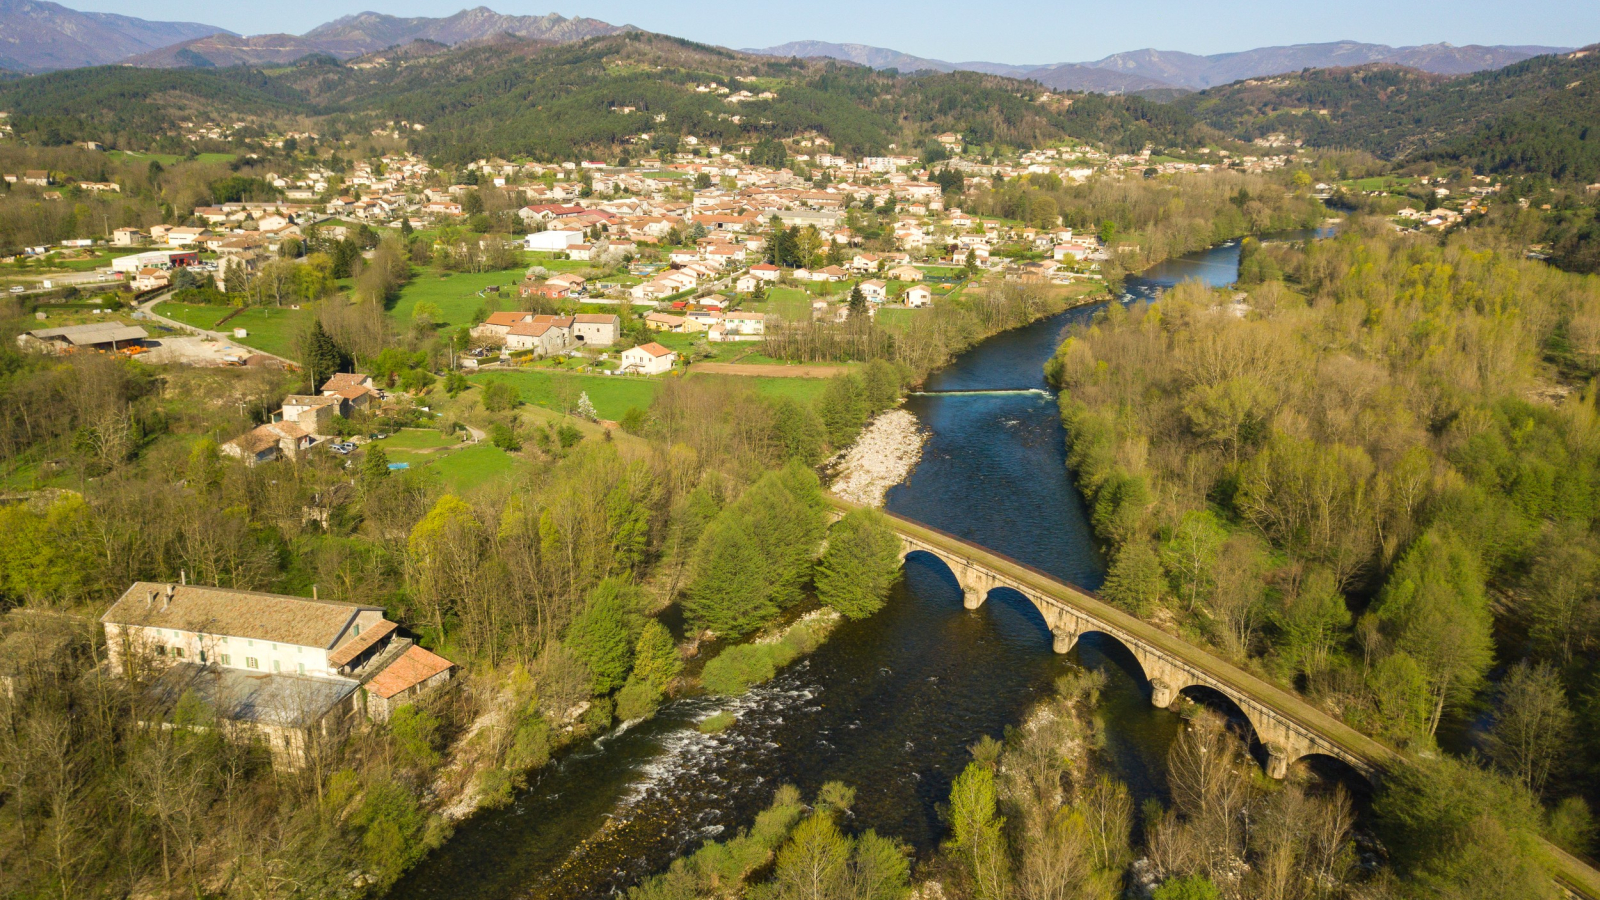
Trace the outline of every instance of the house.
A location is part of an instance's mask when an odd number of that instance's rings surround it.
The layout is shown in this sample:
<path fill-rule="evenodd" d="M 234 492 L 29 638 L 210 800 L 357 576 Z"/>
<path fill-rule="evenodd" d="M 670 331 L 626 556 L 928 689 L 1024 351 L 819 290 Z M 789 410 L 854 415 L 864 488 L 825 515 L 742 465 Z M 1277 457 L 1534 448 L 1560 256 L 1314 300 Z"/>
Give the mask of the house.
<path fill-rule="evenodd" d="M 24 173 L 23 180 L 25 184 L 42 187 L 50 185 L 53 181 L 51 176 L 46 170 L 28 170 Z"/>
<path fill-rule="evenodd" d="M 572 317 L 537 315 L 530 320 L 511 326 L 505 337 L 505 347 L 514 351 L 532 351 L 541 356 L 562 352 L 570 343 L 573 321 Z"/>
<path fill-rule="evenodd" d="M 587 283 L 585 278 L 575 273 L 562 273 L 549 278 L 545 284 L 550 285 L 558 285 L 567 289 L 569 293 L 583 291 Z"/>
<path fill-rule="evenodd" d="M 873 303 L 884 303 L 887 299 L 887 286 L 885 282 L 875 279 L 859 282 L 858 286 L 865 299 Z"/>
<path fill-rule="evenodd" d="M 620 330 L 620 318 L 613 314 L 580 314 L 573 317 L 572 337 L 575 342 L 591 347 L 608 347 L 615 343 Z"/>
<path fill-rule="evenodd" d="M 113 233 L 113 244 L 116 246 L 135 246 L 143 240 L 143 235 L 140 229 L 125 227 L 116 229 Z"/>
<path fill-rule="evenodd" d="M 492 312 L 486 321 L 470 329 L 471 336 L 486 339 L 496 339 L 503 340 L 511 327 L 518 324 L 531 321 L 534 313 L 517 311 Z"/>
<path fill-rule="evenodd" d="M 903 296 L 907 306 L 913 308 L 919 308 L 931 306 L 932 293 L 926 286 L 916 285 L 908 289 Z"/>
<path fill-rule="evenodd" d="M 759 313 L 741 312 L 731 312 L 724 315 L 722 323 L 725 336 L 752 337 L 764 336 L 765 330 L 765 316 Z"/>
<path fill-rule="evenodd" d="M 274 422 L 286 422 L 298 425 L 311 435 L 317 437 L 332 435 L 331 422 L 342 413 L 343 403 L 339 395 L 290 395 L 284 398 L 282 409 L 274 418 Z"/>
<path fill-rule="evenodd" d="M 900 265 L 888 270 L 885 274 L 889 279 L 897 281 L 916 282 L 922 281 L 925 277 L 923 271 L 911 265 Z"/>
<path fill-rule="evenodd" d="M 774 282 L 778 281 L 782 273 L 780 267 L 766 263 L 761 263 L 750 267 L 749 273 L 757 278 L 767 282 Z"/>
<path fill-rule="evenodd" d="M 334 373 L 321 387 L 321 392 L 325 395 L 333 394 L 346 389 L 357 388 L 374 390 L 374 383 L 370 375 L 363 373 Z"/>
<path fill-rule="evenodd" d="M 386 722 L 395 710 L 425 692 L 449 680 L 452 675 L 453 663 L 419 646 L 413 644 L 374 676 L 364 687 L 367 716 L 375 721 Z"/>
<path fill-rule="evenodd" d="M 170 283 L 170 278 L 166 272 L 155 268 L 144 268 L 139 270 L 131 282 L 132 289 L 137 293 L 155 290 L 167 287 Z"/>
<path fill-rule="evenodd" d="M 176 227 L 168 230 L 165 239 L 168 246 L 177 247 L 192 245 L 210 233 L 206 229 L 193 227 Z"/>
<path fill-rule="evenodd" d="M 746 273 L 738 278 L 735 282 L 735 290 L 741 293 L 754 293 L 763 282 L 756 276 L 750 273 Z"/>
<path fill-rule="evenodd" d="M 645 324 L 651 331 L 663 331 L 675 333 L 684 332 L 686 321 L 684 317 L 658 312 L 653 312 L 646 315 Z"/>
<path fill-rule="evenodd" d="M 651 375 L 663 374 L 670 371 L 677 361 L 677 354 L 657 343 L 652 342 L 626 350 L 621 354 L 622 364 L 621 372 Z"/>
<path fill-rule="evenodd" d="M 289 421 L 281 421 L 264 424 L 219 446 L 222 453 L 242 459 L 250 466 L 287 456 L 292 459 L 297 459 L 318 442 L 317 436 L 297 422 Z"/>
<path fill-rule="evenodd" d="M 276 765 L 292 769 L 302 767 L 312 742 L 340 739 L 363 707 L 372 719 L 386 720 L 394 707 L 451 678 L 453 663 L 420 649 L 374 606 L 196 585 L 136 581 L 102 617 L 109 667 L 115 675 L 146 681 L 154 717 L 165 719 L 184 695 L 193 693 L 224 718 L 255 733 L 267 744 Z"/>

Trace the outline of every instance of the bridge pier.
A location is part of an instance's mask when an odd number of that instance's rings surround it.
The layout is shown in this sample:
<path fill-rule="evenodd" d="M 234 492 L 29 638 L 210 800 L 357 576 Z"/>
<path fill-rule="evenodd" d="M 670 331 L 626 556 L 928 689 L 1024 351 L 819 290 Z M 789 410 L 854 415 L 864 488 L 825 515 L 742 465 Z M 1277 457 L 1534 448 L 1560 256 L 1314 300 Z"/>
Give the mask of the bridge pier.
<path fill-rule="evenodd" d="M 1281 746 L 1274 743 L 1269 743 L 1265 745 L 1267 756 L 1265 772 L 1269 777 L 1278 780 L 1284 780 L 1288 775 L 1289 760 L 1286 750 Z"/>
<path fill-rule="evenodd" d="M 1071 652 L 1079 637 L 1079 633 L 1066 629 L 1056 629 L 1052 631 L 1053 637 L 1053 651 L 1057 654 L 1065 654 Z"/>
<path fill-rule="evenodd" d="M 963 586 L 963 605 L 966 610 L 975 610 L 981 607 L 986 600 L 986 596 L 985 592 L 969 587 Z"/>
<path fill-rule="evenodd" d="M 1151 679 L 1152 695 L 1152 704 L 1156 707 L 1164 709 L 1170 707 L 1177 697 L 1178 691 L 1165 681 L 1158 679 Z"/>

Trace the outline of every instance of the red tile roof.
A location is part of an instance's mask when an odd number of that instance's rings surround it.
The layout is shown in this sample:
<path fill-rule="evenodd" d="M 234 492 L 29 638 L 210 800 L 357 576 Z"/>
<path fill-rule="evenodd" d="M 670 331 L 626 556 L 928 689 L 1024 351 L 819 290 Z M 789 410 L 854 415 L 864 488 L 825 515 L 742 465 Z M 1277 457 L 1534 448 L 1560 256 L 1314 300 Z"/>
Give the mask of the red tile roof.
<path fill-rule="evenodd" d="M 453 663 L 414 644 L 369 682 L 367 687 L 381 698 L 386 700 L 439 674 L 453 668 Z"/>

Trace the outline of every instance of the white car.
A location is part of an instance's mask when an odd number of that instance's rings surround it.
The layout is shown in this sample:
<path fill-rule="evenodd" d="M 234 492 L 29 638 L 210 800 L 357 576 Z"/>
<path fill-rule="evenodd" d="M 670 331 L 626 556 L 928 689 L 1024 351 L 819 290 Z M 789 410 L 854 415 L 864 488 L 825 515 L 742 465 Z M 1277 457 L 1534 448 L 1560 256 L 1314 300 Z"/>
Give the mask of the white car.
<path fill-rule="evenodd" d="M 20 285 L 14 285 L 9 288 L 11 293 L 22 293 L 26 290 L 24 286 Z"/>

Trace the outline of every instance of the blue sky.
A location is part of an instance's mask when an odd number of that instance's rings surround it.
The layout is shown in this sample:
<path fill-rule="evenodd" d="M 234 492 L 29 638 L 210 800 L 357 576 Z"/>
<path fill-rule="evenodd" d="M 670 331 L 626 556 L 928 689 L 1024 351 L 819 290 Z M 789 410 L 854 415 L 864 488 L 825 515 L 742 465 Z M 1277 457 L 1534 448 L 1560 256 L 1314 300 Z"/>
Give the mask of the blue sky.
<path fill-rule="evenodd" d="M 213 0 L 66 0 L 71 7 L 158 19 L 198 21 L 249 34 L 272 32 L 300 33 L 338 16 L 369 9 L 397 15 L 444 16 L 480 2 L 502 13 L 582 15 L 730 47 L 761 47 L 802 39 L 871 44 L 931 58 L 1027 63 L 1091 60 L 1116 52 L 1150 47 L 1207 54 L 1271 45 L 1347 39 L 1401 45 L 1439 42 L 1579 46 L 1600 41 L 1600 2 L 1593 0 L 1345 0 L 1312 4 L 1295 0 L 1235 0 L 1225 3 L 1167 0 L 1010 0 L 1004 3 L 939 0 L 862 2 L 850 0 L 584 0 L 584 5 L 553 9 L 537 0 L 283 0 L 218 3 Z"/>

